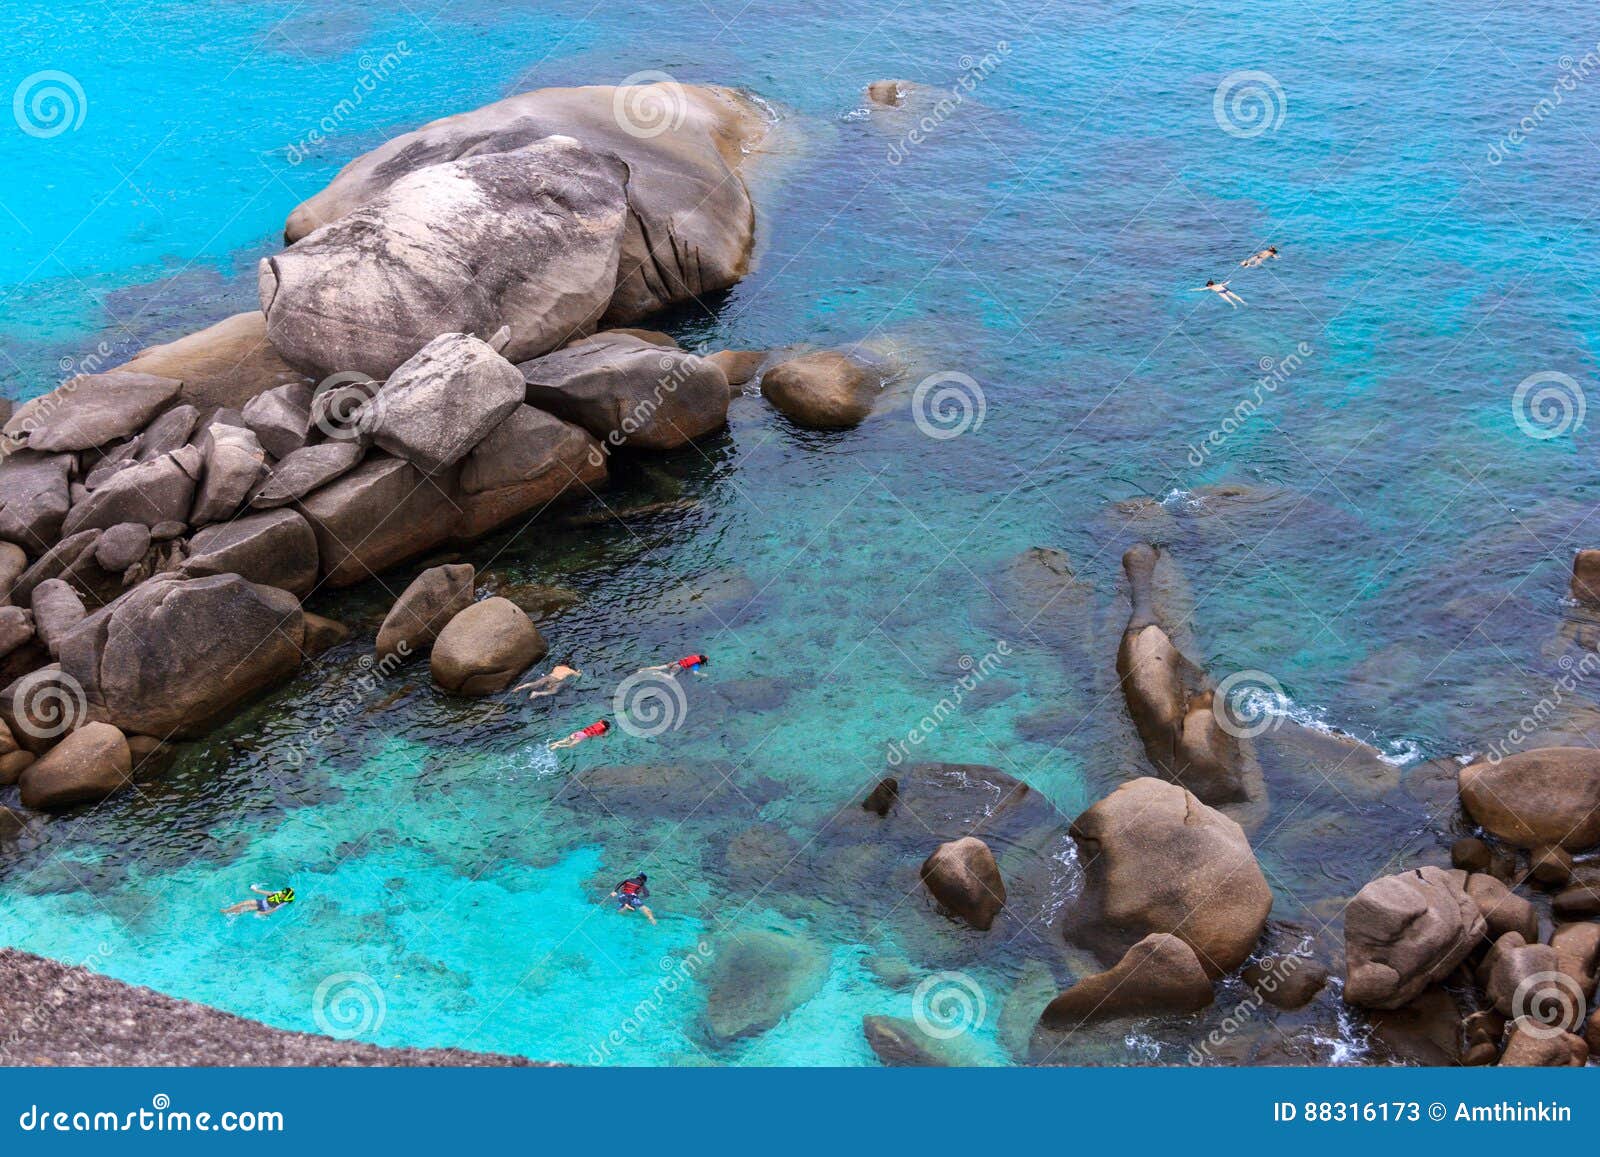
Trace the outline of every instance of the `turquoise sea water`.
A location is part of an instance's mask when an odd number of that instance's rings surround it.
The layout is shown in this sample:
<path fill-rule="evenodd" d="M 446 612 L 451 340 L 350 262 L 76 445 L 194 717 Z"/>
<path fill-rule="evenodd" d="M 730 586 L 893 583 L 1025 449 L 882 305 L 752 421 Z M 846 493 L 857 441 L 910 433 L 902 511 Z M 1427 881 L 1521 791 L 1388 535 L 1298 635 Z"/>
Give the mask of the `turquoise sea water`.
<path fill-rule="evenodd" d="M 1072 887 L 1071 853 L 1004 867 L 1047 881 L 1044 901 L 988 939 L 942 921 L 914 885 L 917 857 L 873 858 L 869 836 L 837 820 L 884 771 L 886 745 L 907 735 L 976 659 L 1007 643 L 1001 666 L 914 756 L 995 766 L 1030 783 L 1069 817 L 1145 766 L 1108 677 L 1123 616 L 1118 558 L 1133 541 L 1164 543 L 1183 574 L 1191 610 L 1179 640 L 1213 672 L 1269 672 L 1301 714 L 1366 738 L 1395 758 L 1399 785 L 1384 795 L 1309 780 L 1274 782 L 1273 811 L 1254 838 L 1283 918 L 1317 933 L 1361 881 L 1435 848 L 1456 822 L 1426 762 L 1495 743 L 1571 663 L 1564 592 L 1572 550 L 1600 541 L 1592 425 L 1513 406 L 1519 382 L 1550 373 L 1568 402 L 1595 397 L 1600 79 L 1593 14 L 1571 3 L 1258 3 L 1245 13 L 1184 4 L 421 4 L 166 2 L 5 6 L 6 92 L 46 69 L 68 74 L 71 128 L 43 137 L 0 119 L 0 389 L 18 399 L 254 304 L 254 261 L 273 249 L 287 212 L 351 157 L 425 120 L 532 86 L 616 82 L 642 70 L 744 87 L 769 101 L 783 129 L 762 165 L 758 267 L 708 315 L 667 319 L 684 344 L 715 349 L 863 343 L 897 357 L 906 377 L 879 417 L 846 434 L 799 433 L 755 397 L 736 401 L 726 435 L 617 471 L 608 506 L 678 505 L 595 528 L 546 523 L 478 545 L 466 557 L 509 581 L 564 586 L 581 598 L 540 626 L 589 673 L 582 690 L 541 705 L 449 701 L 414 667 L 367 691 L 360 662 L 388 598 L 379 586 L 313 603 L 357 626 L 357 638 L 183 758 L 165 780 L 0 844 L 0 940 L 287 1027 L 604 1063 L 869 1064 L 862 1015 L 910 1016 L 916 981 L 958 968 L 985 994 L 969 1060 L 1018 1061 L 1017 1029 L 1075 969 L 1051 926 Z M 769 1032 L 720 1046 L 701 1024 L 708 981 L 683 963 L 752 929 L 781 930 L 815 946 L 814 994 Z M 622 675 L 695 648 L 716 660 L 689 692 L 683 728 L 652 740 L 619 735 L 553 758 L 542 741 L 596 718 Z M 1006 579 L 1007 562 L 1032 545 L 1064 549 L 1099 601 L 1091 648 L 1067 648 Z M 968 375 L 983 393 L 982 423 L 950 440 L 919 432 L 908 388 L 935 371 Z M 908 145 L 915 114 L 862 111 L 864 84 L 889 76 L 948 91 L 988 57 L 973 91 Z M 1175 1059 L 1196 1030 L 1158 1023 L 1106 1031 L 1054 1059 Z M 647 798 L 573 798 L 574 773 L 647 762 L 683 767 Z M 1360 1035 L 1328 995 L 1292 1023 L 1313 1060 L 1358 1056 Z M 253 882 L 292 879 L 302 901 L 270 920 L 215 918 Z M 618 918 L 598 902 L 616 878 L 648 870 L 661 927 Z M 1562 701 L 1551 729 L 1586 738 L 1600 717 L 1584 686 Z M 387 52 L 398 62 L 318 143 L 309 136 Z M 299 769 L 285 769 L 281 746 L 333 717 Z M 1246 309 L 1189 289 L 1232 274 Z M 1281 260 L 1241 272 L 1237 261 L 1271 243 Z M 1246 397 L 1261 408 L 1207 443 Z M 1242 82 L 1265 103 L 1216 103 Z"/>

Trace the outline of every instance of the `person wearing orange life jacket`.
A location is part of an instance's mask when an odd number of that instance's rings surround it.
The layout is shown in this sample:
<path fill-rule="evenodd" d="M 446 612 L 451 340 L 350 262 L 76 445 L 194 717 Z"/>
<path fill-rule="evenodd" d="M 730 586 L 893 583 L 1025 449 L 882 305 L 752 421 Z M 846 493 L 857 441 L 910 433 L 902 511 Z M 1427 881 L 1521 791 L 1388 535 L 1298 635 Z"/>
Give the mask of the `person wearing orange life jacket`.
<path fill-rule="evenodd" d="M 609 732 L 611 725 L 606 720 L 600 720 L 572 733 L 563 739 L 550 742 L 547 746 L 549 750 L 571 747 L 590 739 L 602 736 Z"/>
<path fill-rule="evenodd" d="M 650 893 L 647 884 L 647 874 L 641 873 L 636 876 L 620 882 L 610 894 L 611 898 L 617 899 L 619 912 L 641 911 L 653 925 L 657 923 L 650 908 L 643 903 Z"/>
<path fill-rule="evenodd" d="M 701 653 L 695 653 L 679 659 L 671 663 L 643 668 L 642 671 L 663 671 L 675 676 L 679 671 L 689 671 L 696 674 L 702 674 L 700 667 L 709 665 L 709 656 Z"/>

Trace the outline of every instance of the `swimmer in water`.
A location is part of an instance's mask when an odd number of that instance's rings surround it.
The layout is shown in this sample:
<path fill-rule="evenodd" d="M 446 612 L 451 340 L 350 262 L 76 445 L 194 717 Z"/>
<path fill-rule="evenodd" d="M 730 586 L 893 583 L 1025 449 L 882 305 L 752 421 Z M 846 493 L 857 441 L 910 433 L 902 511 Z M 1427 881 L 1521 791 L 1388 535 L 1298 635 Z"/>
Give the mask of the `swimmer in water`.
<path fill-rule="evenodd" d="M 709 665 L 709 656 L 697 653 L 686 656 L 671 663 L 643 668 L 642 671 L 663 671 L 675 675 L 681 671 L 689 671 L 695 674 L 703 674 L 700 667 Z"/>
<path fill-rule="evenodd" d="M 240 902 L 221 910 L 224 915 L 232 916 L 253 910 L 258 917 L 270 915 L 280 907 L 293 902 L 295 898 L 294 889 L 287 887 L 276 891 L 270 890 L 262 885 L 251 885 L 251 891 L 258 894 L 260 898 Z"/>
<path fill-rule="evenodd" d="M 1216 283 L 1212 280 L 1208 280 L 1204 287 L 1191 288 L 1191 292 L 1209 291 L 1216 294 L 1236 308 L 1240 305 L 1245 304 L 1244 300 L 1228 288 L 1229 282 Z"/>
<path fill-rule="evenodd" d="M 581 677 L 582 672 L 572 665 L 570 657 L 562 660 L 555 665 L 548 674 L 514 688 L 513 692 L 529 690 L 529 700 L 556 694 L 567 680 Z"/>
<path fill-rule="evenodd" d="M 568 736 L 560 740 L 550 742 L 546 747 L 550 750 L 572 747 L 586 740 L 602 736 L 609 732 L 611 724 L 604 720 L 600 720 L 572 733 Z"/>
<path fill-rule="evenodd" d="M 610 894 L 611 898 L 617 899 L 619 912 L 641 911 L 653 925 L 657 922 L 650 908 L 643 903 L 650 893 L 646 883 L 648 875 L 641 873 L 636 876 L 619 883 Z"/>
<path fill-rule="evenodd" d="M 1278 251 L 1276 246 L 1270 246 L 1239 262 L 1241 267 L 1250 268 L 1259 267 L 1269 260 L 1278 258 Z"/>

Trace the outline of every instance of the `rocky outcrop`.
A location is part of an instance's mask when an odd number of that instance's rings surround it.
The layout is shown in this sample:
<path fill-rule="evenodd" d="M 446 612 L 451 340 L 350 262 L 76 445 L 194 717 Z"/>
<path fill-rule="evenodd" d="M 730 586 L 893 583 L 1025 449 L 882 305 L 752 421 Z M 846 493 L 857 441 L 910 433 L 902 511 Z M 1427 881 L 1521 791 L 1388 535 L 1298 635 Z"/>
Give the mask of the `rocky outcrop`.
<path fill-rule="evenodd" d="M 1476 902 L 1466 891 L 1466 872 L 1427 866 L 1374 880 L 1363 887 L 1345 910 L 1347 978 L 1343 997 L 1352 1004 L 1383 1009 L 1397 1009 L 1449 975 L 1474 950 L 1487 929 Z"/>
<path fill-rule="evenodd" d="M 267 339 L 265 317 L 259 310 L 233 315 L 205 329 L 164 344 L 144 349 L 120 369 L 164 376 L 181 381 L 180 401 L 207 411 L 220 407 L 239 409 L 261 393 L 285 384 L 307 381 L 306 376 L 288 364 Z"/>
<path fill-rule="evenodd" d="M 541 89 L 439 120 L 391 140 L 347 165 L 327 188 L 291 213 L 284 235 L 291 244 L 368 203 L 417 170 L 466 157 L 526 149 L 532 143 L 558 134 L 576 139 L 595 153 L 619 158 L 626 171 L 626 222 L 607 310 L 607 324 L 623 325 L 674 304 L 734 285 L 747 271 L 754 233 L 754 210 L 739 171 L 748 149 L 766 130 L 755 104 L 731 89 L 667 83 L 622 88 L 607 86 Z"/>
<path fill-rule="evenodd" d="M 407 462 L 385 455 L 374 455 L 351 471 L 296 504 L 316 534 L 320 569 L 329 586 L 347 586 L 364 580 L 449 539 L 459 527 L 460 511 L 444 490 Z"/>
<path fill-rule="evenodd" d="M 22 450 L 7 455 L 0 463 L 0 538 L 19 545 L 28 552 L 37 555 L 52 546 L 60 536 L 62 523 L 70 507 L 69 477 L 74 460 L 67 454 L 44 454 Z"/>
<path fill-rule="evenodd" d="M 189 517 L 205 456 L 199 448 L 191 445 L 120 471 L 100 487 L 72 507 L 62 525 L 61 534 L 69 537 L 84 529 L 104 529 L 125 522 L 137 522 L 151 527 L 166 521 L 185 522 Z"/>
<path fill-rule="evenodd" d="M 87 450 L 134 436 L 165 408 L 177 400 L 182 382 L 171 378 L 120 369 L 98 374 L 77 376 L 53 390 L 22 405 L 3 426 L 5 436 L 35 451 L 50 453 Z"/>
<path fill-rule="evenodd" d="M 516 152 L 478 155 L 423 167 L 400 177 L 364 204 L 261 263 L 258 284 L 270 341 L 286 359 L 316 376 L 357 371 L 383 380 L 441 333 L 488 335 L 507 325 L 511 333 L 503 354 L 517 363 L 539 355 L 596 326 L 610 303 L 627 223 L 626 166 L 617 157 L 594 153 L 569 137 L 550 137 Z"/>
<path fill-rule="evenodd" d="M 309 524 L 294 510 L 280 509 L 246 516 L 202 529 L 188 543 L 188 555 L 178 572 L 185 577 L 203 577 L 236 574 L 253 583 L 276 587 L 303 599 L 315 588 L 319 572 L 317 539 Z"/>
<path fill-rule="evenodd" d="M 844 354 L 834 351 L 820 351 L 787 360 L 766 370 L 760 381 L 761 394 L 796 425 L 813 429 L 839 429 L 853 427 L 870 415 L 881 385 L 876 375 Z"/>
<path fill-rule="evenodd" d="M 1560 747 L 1538 749 L 1509 755 L 1497 761 L 1484 761 L 1461 768 L 1458 780 L 1462 804 L 1473 819 L 1492 834 L 1519 847 L 1557 846 L 1579 851 L 1600 842 L 1600 752 L 1590 748 Z"/>
<path fill-rule="evenodd" d="M 434 474 L 458 461 L 524 403 L 523 375 L 486 343 L 466 334 L 450 333 L 433 339 L 397 369 L 381 387 L 370 404 L 374 415 L 371 433 L 377 445 L 428 474 Z"/>
<path fill-rule="evenodd" d="M 987 844 L 972 836 L 941 844 L 920 868 L 921 879 L 942 909 L 980 931 L 989 931 L 1006 901 L 1006 888 L 995 860 Z"/>
<path fill-rule="evenodd" d="M 112 723 L 124 731 L 157 736 L 191 737 L 199 734 L 248 699 L 290 673 L 301 662 L 305 620 L 294 595 L 231 575 L 193 579 L 153 578 L 84 621 L 60 643 L 62 673 L 76 683 L 85 698 L 88 719 Z"/>
<path fill-rule="evenodd" d="M 729 385 L 721 370 L 709 360 L 675 349 L 667 349 L 624 334 L 605 334 L 518 365 L 526 383 L 527 402 L 581 427 L 611 448 L 675 449 L 726 424 Z"/>
<path fill-rule="evenodd" d="M 1213 1003 L 1212 980 L 1188 944 L 1178 937 L 1167 933 L 1154 933 L 1135 943 L 1115 966 L 1104 972 L 1085 977 L 1051 1001 L 1042 1014 L 1041 1023 L 1049 1028 L 1070 1031 L 1087 1024 L 1123 1017 L 1195 1012 Z"/>
<path fill-rule="evenodd" d="M 379 659 L 395 654 L 416 655 L 430 648 L 441 630 L 457 615 L 473 604 L 475 569 L 471 564 L 455 564 L 431 568 L 422 572 L 408 585 L 386 615 L 378 632 L 376 646 Z"/>
<path fill-rule="evenodd" d="M 272 509 L 287 505 L 310 494 L 319 488 L 353 469 L 365 454 L 365 448 L 355 441 L 331 441 L 295 450 L 267 468 L 264 479 L 250 499 L 251 508 Z"/>
<path fill-rule="evenodd" d="M 106 723 L 88 722 L 69 733 L 57 744 L 23 770 L 21 777 L 21 798 L 24 806 L 42 810 L 54 810 L 102 800 L 131 782 L 132 759 L 128 743 L 120 730 Z"/>
<path fill-rule="evenodd" d="M 548 651 L 547 643 L 524 611 L 506 599 L 492 596 L 461 611 L 444 626 L 434 642 L 430 663 L 433 679 L 442 689 L 457 694 L 475 696 L 487 695 L 506 689 L 519 674 Z"/>
<path fill-rule="evenodd" d="M 1085 888 L 1069 919 L 1068 938 L 1080 939 L 1112 961 L 1150 933 L 1172 933 L 1190 946 L 1209 977 L 1218 977 L 1238 967 L 1254 950 L 1272 905 L 1272 894 L 1240 825 L 1175 784 L 1148 777 L 1127 782 L 1078 817 L 1070 829 L 1084 865 Z"/>

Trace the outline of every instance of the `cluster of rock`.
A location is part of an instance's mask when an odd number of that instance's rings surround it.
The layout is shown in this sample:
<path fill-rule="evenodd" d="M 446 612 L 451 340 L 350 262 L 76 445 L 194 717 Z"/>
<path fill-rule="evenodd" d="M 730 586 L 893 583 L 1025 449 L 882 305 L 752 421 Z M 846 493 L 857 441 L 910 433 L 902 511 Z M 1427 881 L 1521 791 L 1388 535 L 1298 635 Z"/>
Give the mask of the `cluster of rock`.
<path fill-rule="evenodd" d="M 1460 769 L 1458 783 L 1463 809 L 1489 838 L 1464 837 L 1451 848 L 1452 868 L 1426 866 L 1371 881 L 1351 902 L 1345 914 L 1347 977 L 1344 995 L 1349 1003 L 1377 1010 L 1430 1009 L 1465 1064 L 1582 1065 L 1600 1049 L 1600 1009 L 1592 1011 L 1600 962 L 1600 873 L 1573 857 L 1600 844 L 1600 754 L 1588 748 L 1545 748 L 1472 764 Z M 1446 984 L 1455 992 L 1474 994 L 1478 1006 L 1464 1014 L 1453 996 L 1439 999 Z M 1548 901 L 1549 923 L 1522 890 Z"/>

